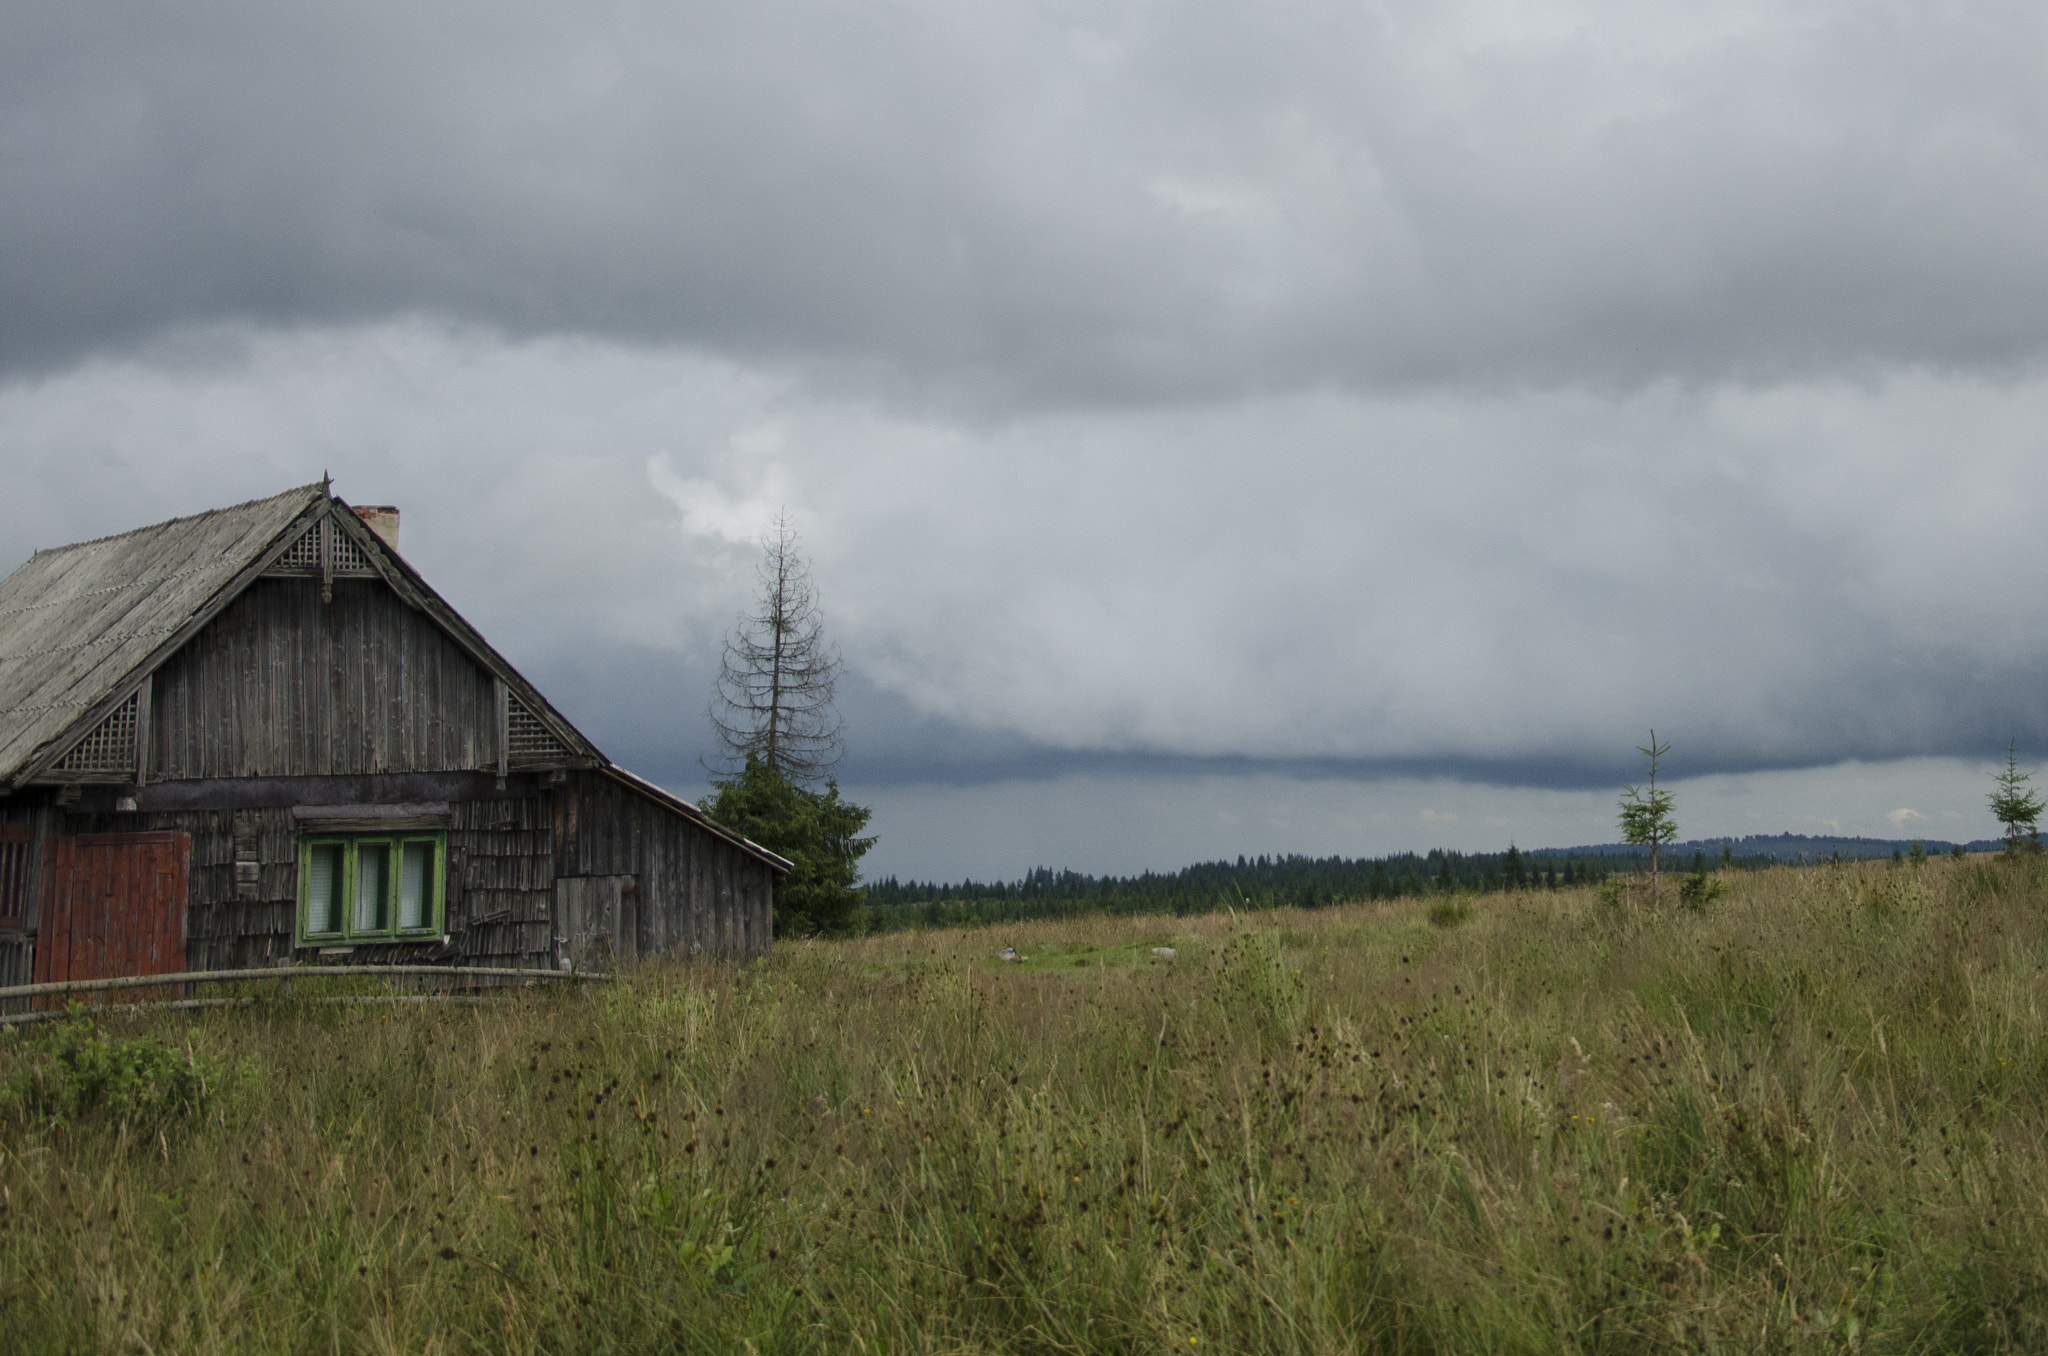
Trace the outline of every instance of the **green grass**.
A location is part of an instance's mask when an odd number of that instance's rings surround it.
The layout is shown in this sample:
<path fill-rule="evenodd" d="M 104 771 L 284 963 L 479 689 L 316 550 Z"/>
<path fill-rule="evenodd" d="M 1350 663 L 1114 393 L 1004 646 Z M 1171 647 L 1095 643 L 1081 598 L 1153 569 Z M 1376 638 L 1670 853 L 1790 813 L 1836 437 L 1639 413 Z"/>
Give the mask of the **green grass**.
<path fill-rule="evenodd" d="M 1102 919 L 780 946 L 767 964 L 649 966 L 617 984 L 475 1008 L 263 1006 L 0 1036 L 0 1351 L 317 1352 L 1997 1352 L 2048 1348 L 2047 883 L 2037 860 L 1775 870 L 1741 877 L 1699 912 L 1625 892 L 1481 897 L 1454 918 L 1423 901 L 1229 917 Z"/>

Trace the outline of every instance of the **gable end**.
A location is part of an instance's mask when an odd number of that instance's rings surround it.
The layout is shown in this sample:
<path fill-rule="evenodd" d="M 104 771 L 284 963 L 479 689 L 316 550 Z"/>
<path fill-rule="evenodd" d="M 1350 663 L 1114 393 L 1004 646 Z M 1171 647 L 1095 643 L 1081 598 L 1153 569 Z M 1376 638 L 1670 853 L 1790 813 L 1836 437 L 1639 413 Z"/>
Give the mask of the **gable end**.
<path fill-rule="evenodd" d="M 66 700 L 28 707 L 47 734 L 33 751 L 3 774 L 7 784 L 135 783 L 197 775 L 255 775 L 301 764 L 404 768 L 554 771 L 607 766 L 607 758 L 504 659 L 348 506 L 320 484 L 260 502 L 58 551 L 99 551 L 107 557 L 101 572 L 119 587 L 152 586 L 134 572 L 168 527 L 188 534 L 229 518 L 231 528 L 274 505 L 290 514 L 264 535 L 247 535 L 219 552 L 208 584 L 157 604 L 162 620 L 117 660 L 73 681 Z M 259 690 L 278 697 L 321 647 L 311 618 L 329 615 L 329 629 L 362 614 L 363 595 L 352 592 L 346 605 L 337 588 L 344 581 L 352 591 L 376 586 L 489 676 L 476 719 L 455 718 L 467 731 L 452 748 L 443 736 L 405 749 L 384 744 L 373 729 L 367 747 L 350 747 L 331 757 L 309 748 L 286 750 L 298 727 L 327 725 L 326 734 L 351 738 L 351 731 L 320 716 L 346 716 L 330 703 L 325 712 L 293 701 L 255 700 Z M 218 650 L 222 618 L 256 609 L 269 615 L 273 637 L 292 607 L 279 596 L 258 604 L 250 593 L 310 585 L 317 603 L 293 625 L 305 642 L 280 650 L 243 643 L 241 659 L 255 664 L 210 679 L 195 708 L 189 672 L 203 650 Z M 377 692 L 349 690 L 346 706 L 382 716 L 395 692 L 371 682 Z M 338 637 L 333 661 L 352 672 L 363 670 L 352 641 Z M 212 753 L 194 758 L 187 737 L 203 727 Z M 415 631 L 408 653 L 423 655 L 424 636 Z M 408 628 L 394 617 L 382 629 L 395 634 Z M 437 660 L 438 672 L 453 680 L 455 667 Z M 442 695 L 461 707 L 464 694 L 452 689 Z"/>

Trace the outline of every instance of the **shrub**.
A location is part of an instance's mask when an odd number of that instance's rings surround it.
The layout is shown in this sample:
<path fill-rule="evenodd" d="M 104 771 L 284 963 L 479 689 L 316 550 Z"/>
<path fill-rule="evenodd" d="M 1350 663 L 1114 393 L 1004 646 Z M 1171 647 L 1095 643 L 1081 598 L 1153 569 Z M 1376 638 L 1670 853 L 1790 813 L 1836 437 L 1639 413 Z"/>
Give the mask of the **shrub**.
<path fill-rule="evenodd" d="M 225 1083 L 228 1070 L 217 1061 L 187 1049 L 175 1050 L 149 1039 L 112 1036 L 75 1011 L 71 1017 L 26 1040 L 26 1064 L 0 1085 L 0 1111 L 70 1122 L 98 1115 L 152 1129 L 171 1119 L 200 1111 Z"/>
<path fill-rule="evenodd" d="M 1432 902 L 1427 911 L 1427 920 L 1431 925 L 1441 928 L 1451 928 L 1467 922 L 1471 915 L 1470 901 L 1461 896 L 1448 896 Z"/>
<path fill-rule="evenodd" d="M 1718 876 L 1700 868 L 1680 879 L 1680 900 L 1685 907 L 1697 911 L 1726 891 L 1726 885 Z"/>

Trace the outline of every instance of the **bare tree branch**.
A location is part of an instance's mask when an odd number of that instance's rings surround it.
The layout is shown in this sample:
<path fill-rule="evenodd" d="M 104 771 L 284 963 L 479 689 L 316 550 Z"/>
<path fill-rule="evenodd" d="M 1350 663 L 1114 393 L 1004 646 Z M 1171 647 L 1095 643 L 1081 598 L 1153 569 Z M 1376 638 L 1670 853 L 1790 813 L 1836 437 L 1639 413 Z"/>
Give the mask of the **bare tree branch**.
<path fill-rule="evenodd" d="M 717 686 L 709 714 L 719 743 L 717 770 L 733 776 L 756 758 L 792 782 L 808 785 L 826 777 L 839 761 L 841 728 L 833 702 L 841 662 L 838 651 L 825 640 L 809 567 L 798 549 L 797 533 L 784 511 L 763 538 L 757 609 L 741 616 L 726 642 Z"/>

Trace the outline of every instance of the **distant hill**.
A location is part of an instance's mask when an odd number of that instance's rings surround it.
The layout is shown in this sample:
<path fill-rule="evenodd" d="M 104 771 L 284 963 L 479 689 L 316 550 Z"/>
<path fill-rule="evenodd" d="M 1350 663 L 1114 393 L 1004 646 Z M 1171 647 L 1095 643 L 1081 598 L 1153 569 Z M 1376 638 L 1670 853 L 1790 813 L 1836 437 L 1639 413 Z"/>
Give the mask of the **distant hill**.
<path fill-rule="evenodd" d="M 1783 833 L 1776 835 L 1755 835 L 1696 839 L 1666 846 L 1661 855 L 1667 860 L 1689 859 L 1695 852 L 1704 853 L 1710 861 L 1718 862 L 1725 847 L 1740 859 L 1760 859 L 1789 863 L 1831 860 L 1836 855 L 1848 859 L 1889 858 L 1894 852 L 1909 853 L 1914 839 L 1891 840 L 1862 837 L 1813 836 Z M 1647 849 L 1623 843 L 1526 850 L 1525 857 L 1586 857 L 1617 858 L 1647 857 Z M 1999 839 L 1978 839 L 1961 844 L 1967 852 L 1998 851 L 2003 845 Z M 1918 838 L 1929 854 L 1950 853 L 1957 844 L 1949 840 Z"/>

